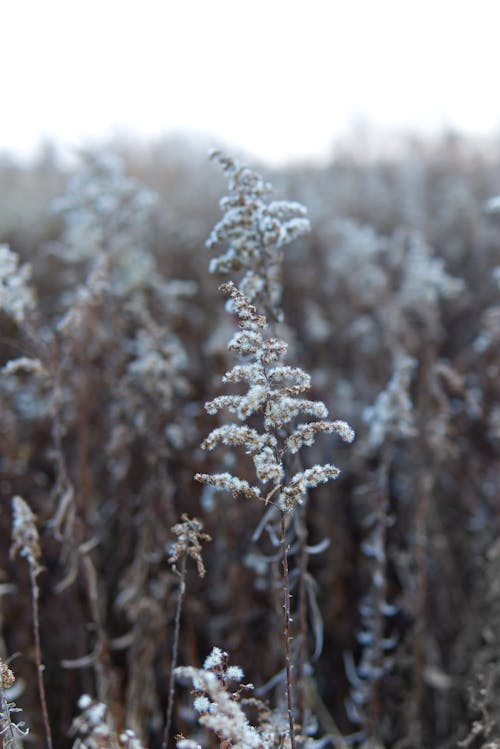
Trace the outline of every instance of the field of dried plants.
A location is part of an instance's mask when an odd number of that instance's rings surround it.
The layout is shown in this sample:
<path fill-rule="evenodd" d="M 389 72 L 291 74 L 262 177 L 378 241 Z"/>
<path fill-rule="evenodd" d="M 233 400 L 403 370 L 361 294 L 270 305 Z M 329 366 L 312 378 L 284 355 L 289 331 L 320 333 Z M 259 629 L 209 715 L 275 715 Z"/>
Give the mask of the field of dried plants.
<path fill-rule="evenodd" d="M 322 749 L 326 746 L 367 749 L 495 749 L 500 739 L 500 143 L 486 148 L 452 135 L 432 144 L 410 140 L 396 157 L 374 159 L 344 151 L 329 166 L 260 170 L 216 151 L 210 160 L 194 146 L 164 143 L 146 148 L 129 144 L 82 153 L 74 169 L 61 166 L 49 149 L 30 167 L 0 159 L 1 469 L 0 562 L 0 729 L 4 747 L 102 748 Z"/>

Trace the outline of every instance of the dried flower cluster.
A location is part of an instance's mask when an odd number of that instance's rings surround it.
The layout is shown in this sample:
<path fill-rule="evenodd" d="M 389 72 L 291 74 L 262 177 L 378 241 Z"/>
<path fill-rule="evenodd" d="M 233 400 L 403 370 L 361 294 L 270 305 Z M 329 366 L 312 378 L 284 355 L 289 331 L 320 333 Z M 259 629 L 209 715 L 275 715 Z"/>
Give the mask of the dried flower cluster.
<path fill-rule="evenodd" d="M 65 231 L 61 245 L 56 245 L 52 249 L 63 257 L 66 262 L 77 263 L 92 260 L 103 255 L 109 259 L 111 268 L 111 283 L 115 293 L 123 297 L 139 286 L 155 284 L 154 261 L 147 249 L 147 239 L 151 223 L 151 212 L 156 200 L 154 193 L 142 186 L 135 180 L 124 175 L 122 161 L 114 155 L 90 152 L 82 155 L 86 163 L 85 168 L 80 169 L 70 181 L 65 195 L 53 202 L 54 210 L 65 218 Z"/>
<path fill-rule="evenodd" d="M 195 692 L 194 707 L 198 714 L 200 723 L 214 733 L 222 744 L 229 749 L 270 749 L 273 745 L 273 737 L 260 732 L 257 728 L 250 724 L 241 705 L 241 691 L 254 689 L 252 684 L 243 684 L 244 673 L 239 666 L 228 666 L 228 654 L 215 646 L 201 668 L 181 667 L 176 669 L 178 680 L 191 682 Z M 238 689 L 231 691 L 230 684 L 235 684 Z"/>
<path fill-rule="evenodd" d="M 392 376 L 387 386 L 377 397 L 376 402 L 365 410 L 363 417 L 369 426 L 368 441 L 372 449 L 377 449 L 387 440 L 414 436 L 416 432 L 414 421 L 413 407 L 409 393 L 409 389 L 413 373 L 417 362 L 409 356 L 400 356 L 396 361 Z"/>
<path fill-rule="evenodd" d="M 23 498 L 19 496 L 15 496 L 12 501 L 13 515 L 12 535 L 13 543 L 11 549 L 11 555 L 13 559 L 18 552 L 21 557 L 26 559 L 31 568 L 37 573 L 41 570 L 40 566 L 41 552 L 39 541 L 39 536 L 36 524 L 36 519 L 34 514 L 29 506 Z"/>
<path fill-rule="evenodd" d="M 282 248 L 311 229 L 304 206 L 297 202 L 268 200 L 272 187 L 257 173 L 216 150 L 211 156 L 218 160 L 227 178 L 229 194 L 219 201 L 223 216 L 213 229 L 206 244 L 210 250 L 223 250 L 222 254 L 210 261 L 209 268 L 210 273 L 229 274 L 235 279 L 241 275 L 238 286 L 251 302 L 259 301 L 267 312 L 280 319 Z"/>
<path fill-rule="evenodd" d="M 304 501 L 307 490 L 338 476 L 340 470 L 331 464 L 319 465 L 294 474 L 287 480 L 285 474 L 285 455 L 297 452 L 302 445 L 312 445 L 318 433 L 335 432 L 350 443 L 354 437 L 354 431 L 343 421 L 324 421 L 329 414 L 324 403 L 299 397 L 306 390 L 310 388 L 310 377 L 299 368 L 284 365 L 287 344 L 282 340 L 267 336 L 267 319 L 257 313 L 247 296 L 231 282 L 220 287 L 231 299 L 239 321 L 240 331 L 228 342 L 228 349 L 240 354 L 246 363 L 236 366 L 224 375 L 223 382 L 248 384 L 248 392 L 244 395 L 220 396 L 206 403 L 205 407 L 208 413 L 215 414 L 224 409 L 237 415 L 240 421 L 246 421 L 256 415 L 261 415 L 263 423 L 262 433 L 251 427 L 232 424 L 214 429 L 201 445 L 210 451 L 221 443 L 232 447 L 240 446 L 252 457 L 258 481 L 263 485 L 272 484 L 266 495 L 259 487 L 228 473 L 208 474 L 196 474 L 196 479 L 219 490 L 227 490 L 233 494 L 270 501 L 273 496 L 281 510 L 289 512 Z M 296 425 L 295 419 L 300 416 L 312 416 L 323 420 Z"/>
<path fill-rule="evenodd" d="M 139 741 L 134 732 L 128 729 L 121 733 L 118 737 L 112 723 L 107 705 L 92 699 L 89 695 L 82 695 L 77 703 L 81 713 L 73 722 L 69 733 L 74 738 L 73 749 L 143 749 L 143 744 Z"/>
<path fill-rule="evenodd" d="M 14 720 L 12 716 L 17 713 L 21 712 L 21 709 L 16 707 L 15 703 L 9 699 L 7 692 L 15 683 L 15 677 L 13 672 L 0 657 L 0 735 L 4 749 L 15 749 L 18 745 L 17 736 L 25 737 L 28 733 L 28 729 L 23 721 Z"/>
<path fill-rule="evenodd" d="M 30 283 L 32 273 L 31 266 L 27 264 L 20 265 L 18 256 L 5 244 L 0 244 L 0 309 L 18 324 L 23 323 L 36 307 L 36 300 Z"/>
<path fill-rule="evenodd" d="M 200 577 L 204 577 L 206 572 L 202 557 L 202 548 L 201 543 L 212 540 L 209 534 L 203 532 L 203 525 L 201 521 L 196 518 L 190 519 L 185 512 L 181 517 L 182 522 L 175 525 L 171 529 L 177 539 L 171 547 L 168 560 L 171 565 L 175 565 L 183 556 L 190 556 L 196 563 L 198 573 Z"/>

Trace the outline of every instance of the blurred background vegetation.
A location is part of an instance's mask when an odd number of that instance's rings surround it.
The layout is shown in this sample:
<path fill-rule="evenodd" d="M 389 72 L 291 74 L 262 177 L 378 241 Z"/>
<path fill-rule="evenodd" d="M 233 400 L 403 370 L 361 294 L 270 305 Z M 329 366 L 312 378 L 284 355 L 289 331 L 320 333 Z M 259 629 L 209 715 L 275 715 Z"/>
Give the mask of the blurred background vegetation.
<path fill-rule="evenodd" d="M 3 372 L 1 383 L 0 657 L 20 653 L 13 662 L 20 688 L 16 698 L 40 747 L 42 730 L 34 669 L 28 570 L 9 558 L 12 495 L 22 495 L 38 515 L 45 571 L 39 576 L 42 644 L 49 709 L 56 746 L 65 746 L 79 696 L 86 692 L 107 702 L 119 727 L 129 726 L 152 748 L 160 745 L 167 694 L 171 641 L 179 581 L 167 562 L 172 528 L 183 512 L 200 518 L 213 540 L 203 552 L 208 573 L 203 581 L 190 568 L 181 628 L 179 663 L 198 665 L 214 645 L 222 646 L 272 704 L 280 700 L 282 659 L 279 562 L 269 541 L 251 541 L 263 509 L 196 486 L 192 474 L 209 471 L 213 458 L 198 447 L 215 422 L 203 412 L 203 403 L 218 391 L 220 376 L 234 363 L 225 348 L 232 324 L 207 268 L 210 254 L 203 244 L 221 213 L 217 204 L 225 189 L 221 173 L 207 158 L 205 144 L 174 139 L 146 145 L 116 141 L 64 163 L 50 144 L 31 163 L 0 157 L 0 240 L 30 266 L 38 301 L 36 315 L 24 326 L 2 316 L 1 364 L 20 356 L 40 358 L 47 375 Z M 372 739 L 387 747 L 500 746 L 500 591 L 498 585 L 500 522 L 500 200 L 500 140 L 485 142 L 452 134 L 431 140 L 407 138 L 389 155 L 377 157 L 359 143 L 344 146 L 326 165 L 262 170 L 278 197 L 302 202 L 308 209 L 313 231 L 286 249 L 283 302 L 292 361 L 312 374 L 314 395 L 327 403 L 333 417 L 347 420 L 357 430 L 356 444 L 345 448 L 332 436 L 310 450 L 312 461 L 329 462 L 332 452 L 343 473 L 335 484 L 312 491 L 307 512 L 308 544 L 330 544 L 309 559 L 310 709 L 318 721 L 316 736 L 357 733 L 360 724 L 351 705 L 360 686 L 353 672 L 366 656 L 366 600 L 375 593 L 377 569 L 365 546 L 376 525 L 384 524 L 383 576 L 392 611 L 377 636 L 392 639 L 381 673 L 360 679 L 368 684 Z M 181 690 L 174 717 L 176 732 L 196 733 L 189 695 Z M 404 357 L 413 364 L 401 378 Z"/>

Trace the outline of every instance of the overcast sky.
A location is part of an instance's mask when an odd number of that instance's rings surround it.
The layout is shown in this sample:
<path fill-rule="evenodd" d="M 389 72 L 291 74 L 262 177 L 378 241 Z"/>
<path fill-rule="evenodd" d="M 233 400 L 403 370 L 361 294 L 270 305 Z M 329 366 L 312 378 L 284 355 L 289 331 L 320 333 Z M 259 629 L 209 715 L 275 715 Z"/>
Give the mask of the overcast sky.
<path fill-rule="evenodd" d="M 315 158 L 328 153 L 332 143 L 355 122 L 365 119 L 383 127 L 406 127 L 426 132 L 445 127 L 483 134 L 500 131 L 500 0 L 341 0 L 50 0 L 0 0 L 0 79 L 1 85 L 0 148 L 27 154 L 41 139 L 54 138 L 70 146 L 82 144 L 88 137 L 105 137 L 115 130 L 149 137 L 180 130 L 208 133 L 266 159 Z"/>

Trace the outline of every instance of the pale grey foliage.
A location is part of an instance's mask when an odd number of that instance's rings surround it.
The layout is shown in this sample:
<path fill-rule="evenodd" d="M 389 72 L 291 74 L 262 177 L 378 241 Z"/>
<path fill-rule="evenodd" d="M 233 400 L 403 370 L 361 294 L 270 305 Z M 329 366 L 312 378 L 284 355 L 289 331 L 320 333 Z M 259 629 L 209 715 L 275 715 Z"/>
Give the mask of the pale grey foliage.
<path fill-rule="evenodd" d="M 13 672 L 4 661 L 0 657 L 0 733 L 3 749 L 17 749 L 18 745 L 18 737 L 25 737 L 28 733 L 28 729 L 23 721 L 15 720 L 13 716 L 21 711 L 8 696 L 8 692 L 15 682 L 15 677 Z"/>
<path fill-rule="evenodd" d="M 18 324 L 22 324 L 36 309 L 36 296 L 30 284 L 32 271 L 29 264 L 20 264 L 18 255 L 5 244 L 0 244 L 0 309 Z"/>
<path fill-rule="evenodd" d="M 37 573 L 41 570 L 40 565 L 41 553 L 38 530 L 36 524 L 36 517 L 26 501 L 21 496 L 15 496 L 12 500 L 13 515 L 12 528 L 12 541 L 11 556 L 13 557 L 19 552 L 20 556 L 26 559 L 31 568 Z"/>
<path fill-rule="evenodd" d="M 116 735 L 109 713 L 108 709 L 105 704 L 94 700 L 87 695 L 82 695 L 77 703 L 80 710 L 80 714 L 73 722 L 70 731 L 70 735 L 75 737 L 73 745 L 73 749 L 97 749 L 102 746 L 108 747 L 114 749 L 117 747 Z"/>
<path fill-rule="evenodd" d="M 118 738 L 109 709 L 104 703 L 95 700 L 85 694 L 80 697 L 78 704 L 80 715 L 74 719 L 70 731 L 70 736 L 74 737 L 73 749 L 118 749 L 122 747 L 126 749 L 143 749 L 143 745 L 134 732 L 128 729 L 122 732 Z"/>
<path fill-rule="evenodd" d="M 125 174 L 121 160 L 110 153 L 103 154 L 89 153 L 83 155 L 85 166 L 76 172 L 70 181 L 65 195 L 54 202 L 54 210 L 65 217 L 65 231 L 62 244 L 56 249 L 66 262 L 79 262 L 92 260 L 102 254 L 109 258 L 111 265 L 112 283 L 115 293 L 125 296 L 133 289 L 149 283 L 154 277 L 154 264 L 151 254 L 146 250 L 150 232 L 151 212 L 157 200 L 153 193 Z"/>
<path fill-rule="evenodd" d="M 214 647 L 201 668 L 187 667 L 176 668 L 176 674 L 179 679 L 192 683 L 196 696 L 194 702 L 194 706 L 198 714 L 199 723 L 213 732 L 220 739 L 224 739 L 232 749 L 271 749 L 275 738 L 269 733 L 251 725 L 240 704 L 239 692 L 230 692 L 229 683 L 235 683 L 240 688 L 252 689 L 252 685 L 242 685 L 243 673 L 240 667 L 227 665 L 228 655 L 218 648 Z"/>
<path fill-rule="evenodd" d="M 20 357 L 9 361 L 0 370 L 5 375 L 15 375 L 21 372 L 30 372 L 44 376 L 48 374 L 39 359 L 27 357 Z"/>
<path fill-rule="evenodd" d="M 228 348 L 252 360 L 238 365 L 224 375 L 224 382 L 244 382 L 248 387 L 246 395 L 222 395 L 206 403 L 208 413 L 214 414 L 224 409 L 237 415 L 239 421 L 246 421 L 249 417 L 259 414 L 263 423 L 263 431 L 233 423 L 217 428 L 211 432 L 201 445 L 206 449 L 212 450 L 220 443 L 230 446 L 241 446 L 253 459 L 257 478 L 264 485 L 272 482 L 272 488 L 264 498 L 260 486 L 250 486 L 248 482 L 228 473 L 212 474 L 197 474 L 196 479 L 217 489 L 222 489 L 251 498 L 262 498 L 268 501 L 275 495 L 281 511 L 291 511 L 299 503 L 304 501 L 308 489 L 337 477 L 340 471 L 332 464 L 317 465 L 286 478 L 284 458 L 287 453 L 296 453 L 304 445 L 312 445 L 320 432 L 337 433 L 344 441 L 351 442 L 355 434 L 345 421 L 325 421 L 328 413 L 325 403 L 300 397 L 301 393 L 310 387 L 311 378 L 299 368 L 285 365 L 283 360 L 286 352 L 286 343 L 268 335 L 267 319 L 258 313 L 246 295 L 230 282 L 221 287 L 230 297 L 239 320 L 240 330 L 230 341 Z M 298 425 L 294 422 L 298 416 L 312 416 L 320 420 Z"/>
<path fill-rule="evenodd" d="M 396 360 L 392 376 L 387 386 L 378 396 L 373 406 L 366 408 L 363 417 L 369 426 L 368 443 L 374 449 L 380 447 L 387 438 L 400 438 L 410 437 L 416 434 L 414 423 L 413 407 L 409 391 L 413 372 L 418 363 L 413 358 L 403 355 Z"/>
<path fill-rule="evenodd" d="M 415 233 L 410 237 L 408 250 L 400 292 L 405 305 L 420 308 L 424 307 L 435 306 L 440 299 L 452 298 L 464 291 L 465 285 L 463 280 L 452 276 L 445 271 L 444 262 L 441 258 L 435 257 L 431 248 L 420 235 Z"/>
<path fill-rule="evenodd" d="M 270 201 L 271 186 L 259 174 L 216 151 L 212 155 L 221 164 L 228 181 L 229 194 L 219 202 L 224 216 L 215 226 L 207 241 L 207 248 L 223 252 L 211 260 L 209 266 L 210 273 L 231 274 L 233 278 L 241 274 L 239 288 L 251 302 L 257 301 L 269 308 L 265 310 L 281 320 L 280 304 L 281 300 L 281 268 L 283 247 L 310 230 L 310 225 L 305 207 L 299 203 L 291 201 Z"/>

